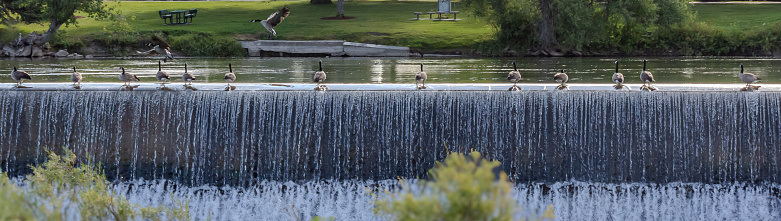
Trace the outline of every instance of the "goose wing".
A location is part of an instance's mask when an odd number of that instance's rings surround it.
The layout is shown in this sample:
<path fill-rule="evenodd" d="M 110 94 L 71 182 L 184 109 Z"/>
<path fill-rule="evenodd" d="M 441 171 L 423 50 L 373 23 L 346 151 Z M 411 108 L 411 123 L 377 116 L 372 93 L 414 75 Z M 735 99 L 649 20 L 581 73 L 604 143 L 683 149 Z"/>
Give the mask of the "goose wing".
<path fill-rule="evenodd" d="M 168 43 L 164 40 L 158 36 L 154 35 L 152 37 L 152 41 L 154 42 L 161 47 L 161 48 L 166 49 L 170 48 L 170 44 Z"/>
<path fill-rule="evenodd" d="M 275 27 L 283 21 L 290 14 L 290 10 L 288 6 L 284 6 L 284 7 L 269 16 L 268 20 L 267 18 L 269 24 L 273 27 Z"/>

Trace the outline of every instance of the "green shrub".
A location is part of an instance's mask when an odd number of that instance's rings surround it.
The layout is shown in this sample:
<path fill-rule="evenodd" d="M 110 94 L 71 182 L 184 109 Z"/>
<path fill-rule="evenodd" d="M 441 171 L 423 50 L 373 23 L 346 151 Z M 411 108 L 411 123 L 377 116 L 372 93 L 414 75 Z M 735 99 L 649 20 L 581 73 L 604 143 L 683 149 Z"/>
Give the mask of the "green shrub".
<path fill-rule="evenodd" d="M 58 50 L 60 49 L 64 49 L 71 53 L 81 53 L 83 48 L 85 47 L 85 43 L 79 38 L 75 39 L 68 37 L 67 31 L 63 30 L 59 30 L 53 37 L 50 44 L 53 48 Z"/>
<path fill-rule="evenodd" d="M 32 167 L 33 173 L 27 176 L 23 182 L 28 187 L 29 191 L 23 191 L 10 182 L 5 174 L 0 175 L 0 220 L 61 220 L 63 216 L 59 214 L 65 202 L 70 202 L 70 206 L 76 205 L 83 220 L 130 220 L 134 219 L 159 220 L 159 213 L 165 213 L 170 220 L 190 220 L 188 204 L 176 200 L 175 205 L 168 207 L 162 205 L 158 207 L 141 207 L 130 203 L 124 198 L 110 191 L 107 182 L 102 172 L 92 165 L 77 165 L 75 154 L 66 150 L 62 157 L 48 150 L 48 161 L 40 166 Z"/>
<path fill-rule="evenodd" d="M 512 220 L 518 209 L 516 202 L 510 195 L 511 191 L 511 185 L 506 174 L 501 171 L 497 176 L 493 170 L 502 163 L 495 161 L 489 161 L 482 158 L 479 152 L 473 152 L 467 156 L 460 153 L 450 153 L 443 163 L 438 163 L 436 167 L 429 171 L 429 181 L 421 181 L 419 190 L 414 192 L 409 184 L 402 181 L 403 189 L 407 190 L 400 193 L 392 194 L 390 198 L 377 201 L 375 211 L 380 214 L 389 215 L 394 220 Z M 542 216 L 535 219 L 555 219 L 553 210 L 551 205 Z"/>
<path fill-rule="evenodd" d="M 206 33 L 191 33 L 178 36 L 173 36 L 169 35 L 169 42 L 173 50 L 185 53 L 189 56 L 225 57 L 241 57 L 246 56 L 246 50 L 242 48 L 240 43 L 232 38 L 224 37 Z"/>

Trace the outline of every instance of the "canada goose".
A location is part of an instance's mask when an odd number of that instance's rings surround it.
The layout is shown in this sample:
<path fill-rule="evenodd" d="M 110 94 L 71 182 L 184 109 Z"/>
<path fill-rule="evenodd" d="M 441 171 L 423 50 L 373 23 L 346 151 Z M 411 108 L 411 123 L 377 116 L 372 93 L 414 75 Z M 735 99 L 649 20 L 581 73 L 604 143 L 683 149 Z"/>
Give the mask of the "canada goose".
<path fill-rule="evenodd" d="M 233 64 L 229 63 L 229 71 L 231 72 L 226 73 L 224 76 L 225 81 L 227 82 L 228 86 L 230 86 L 230 83 L 234 82 L 236 79 L 236 77 L 232 70 L 232 65 Z"/>
<path fill-rule="evenodd" d="M 756 83 L 762 79 L 753 74 L 749 73 L 744 73 L 744 68 L 742 64 L 740 64 L 740 67 L 741 69 L 739 74 L 739 78 L 748 85 L 745 86 L 748 87 L 752 85 L 750 84 Z"/>
<path fill-rule="evenodd" d="M 507 78 L 510 82 L 514 83 L 513 87 L 517 87 L 517 82 L 521 79 L 521 75 L 519 71 L 517 69 L 516 62 L 513 61 L 512 63 L 514 69 L 508 73 L 508 77 Z"/>
<path fill-rule="evenodd" d="M 284 7 L 277 11 L 273 13 L 265 20 L 255 19 L 256 20 L 251 20 L 251 22 L 260 22 L 263 27 L 269 32 L 270 32 L 269 39 L 272 39 L 275 35 L 276 37 L 276 32 L 274 28 L 282 22 L 290 13 L 290 9 L 288 6 L 284 6 Z"/>
<path fill-rule="evenodd" d="M 76 84 L 80 85 L 80 82 L 81 84 L 83 78 L 81 74 L 78 72 L 76 70 L 75 65 L 73 68 L 73 72 L 71 76 L 71 79 L 75 86 Z"/>
<path fill-rule="evenodd" d="M 196 80 L 196 78 L 193 74 L 188 72 L 187 66 L 186 62 L 184 65 L 185 69 L 185 71 L 182 77 L 183 81 L 185 82 L 185 86 L 189 84 L 190 85 L 191 85 L 193 80 Z"/>
<path fill-rule="evenodd" d="M 159 54 L 164 56 L 163 62 L 167 62 L 168 59 L 172 60 L 174 59 L 171 53 L 170 44 L 161 38 L 155 35 L 152 36 L 152 41 L 156 43 L 156 44 L 153 49 L 155 52 Z"/>
<path fill-rule="evenodd" d="M 26 79 L 31 80 L 31 76 L 26 72 L 24 71 L 16 70 L 18 69 L 14 66 L 13 72 L 11 73 L 12 79 L 16 81 L 17 83 L 16 87 L 21 87 L 24 80 Z"/>
<path fill-rule="evenodd" d="M 317 83 L 316 89 L 320 89 L 322 87 L 321 84 L 322 83 L 325 81 L 326 77 L 326 73 L 323 71 L 322 66 L 322 61 L 319 61 L 319 71 L 316 72 L 315 71 L 313 80 Z"/>
<path fill-rule="evenodd" d="M 140 81 L 140 79 L 135 75 L 130 73 L 126 73 L 124 67 L 120 67 L 120 68 L 122 71 L 122 73 L 118 76 L 119 80 L 123 81 L 125 86 L 129 86 L 129 82 L 136 81 Z"/>
<path fill-rule="evenodd" d="M 560 84 L 557 88 L 557 89 L 561 90 L 565 88 L 568 88 L 566 84 L 566 83 L 568 80 L 568 76 L 562 69 L 560 72 L 554 75 L 554 79 L 557 83 L 561 83 Z"/>
<path fill-rule="evenodd" d="M 557 83 L 561 83 L 563 84 L 567 82 L 568 80 L 568 75 L 562 70 L 561 69 L 560 72 L 554 75 L 554 79 Z"/>
<path fill-rule="evenodd" d="M 156 74 L 156 79 L 159 81 L 163 81 L 162 85 L 165 85 L 166 81 L 170 79 L 170 75 L 166 72 L 162 71 L 161 67 L 161 63 L 162 62 L 158 61 L 158 71 Z"/>
<path fill-rule="evenodd" d="M 622 85 L 624 82 L 624 78 L 623 74 L 619 73 L 618 68 L 618 62 L 617 60 L 614 62 L 616 66 L 615 71 L 616 72 L 612 75 L 612 79 L 617 85 L 618 86 Z"/>
<path fill-rule="evenodd" d="M 422 88 L 418 85 L 419 83 L 417 82 L 421 82 L 423 83 L 423 87 L 425 87 L 425 82 L 427 78 L 427 76 L 426 72 L 423 71 L 423 65 L 421 62 L 420 67 L 420 71 L 416 73 L 415 78 L 416 82 L 416 86 L 419 88 Z"/>
<path fill-rule="evenodd" d="M 655 82 L 655 80 L 651 72 L 647 71 L 646 70 L 646 65 L 647 61 L 644 59 L 643 69 L 640 76 L 642 83 L 643 81 L 643 86 L 647 88 L 651 87 L 650 83 L 653 82 Z"/>

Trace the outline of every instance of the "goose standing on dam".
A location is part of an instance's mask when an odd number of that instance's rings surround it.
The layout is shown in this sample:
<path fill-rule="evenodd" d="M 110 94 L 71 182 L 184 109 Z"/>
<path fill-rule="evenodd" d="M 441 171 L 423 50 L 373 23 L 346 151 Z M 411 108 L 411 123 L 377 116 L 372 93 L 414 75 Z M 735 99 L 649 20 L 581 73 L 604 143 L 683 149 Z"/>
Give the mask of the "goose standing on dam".
<path fill-rule="evenodd" d="M 236 76 L 232 70 L 232 65 L 233 64 L 229 63 L 229 72 L 224 75 L 224 79 L 229 87 L 231 86 L 230 83 L 234 82 L 236 80 Z"/>
<path fill-rule="evenodd" d="M 196 78 L 192 73 L 188 72 L 187 65 L 187 63 L 185 63 L 184 66 L 185 71 L 182 77 L 183 81 L 185 82 L 185 86 L 192 85 L 192 81 L 195 80 L 196 80 Z"/>
<path fill-rule="evenodd" d="M 516 63 L 514 60 L 512 63 L 513 67 L 513 71 L 510 71 L 508 74 L 507 80 L 508 80 L 513 83 L 514 83 L 510 90 L 515 91 L 520 89 L 517 85 L 517 83 L 521 78 L 522 77 L 520 72 L 517 69 Z"/>
<path fill-rule="evenodd" d="M 129 82 L 136 81 L 140 81 L 140 80 L 136 75 L 129 73 L 127 73 L 124 68 L 125 67 L 120 67 L 120 68 L 122 71 L 119 76 L 118 79 L 124 82 L 124 86 L 130 86 L 129 83 Z"/>
<path fill-rule="evenodd" d="M 625 86 L 623 85 L 624 81 L 624 77 L 623 74 L 619 72 L 618 61 L 617 59 L 614 63 L 615 63 L 615 72 L 612 76 L 612 81 L 616 83 L 614 86 L 615 89 L 621 89 Z"/>
<path fill-rule="evenodd" d="M 426 72 L 423 71 L 423 65 L 421 62 L 420 67 L 420 71 L 416 73 L 415 77 L 416 83 L 416 87 L 419 89 L 424 89 L 426 88 L 425 83 L 427 76 Z M 419 85 L 419 82 L 422 82 L 422 86 Z"/>
<path fill-rule="evenodd" d="M 168 80 L 170 80 L 170 76 L 167 72 L 163 71 L 162 70 L 160 61 L 158 61 L 158 71 L 156 74 L 156 78 L 158 81 L 162 81 L 161 85 L 164 87 Z"/>
<path fill-rule="evenodd" d="M 74 86 L 79 85 L 79 87 L 83 79 L 82 75 L 78 72 L 77 71 L 75 66 L 71 68 L 73 68 L 73 72 L 71 76 L 71 81 L 72 81 Z"/>
<path fill-rule="evenodd" d="M 654 77 L 651 72 L 647 71 L 646 68 L 647 60 L 643 59 L 643 69 L 640 75 L 641 80 L 643 84 L 640 89 L 642 90 L 651 91 L 655 91 L 656 89 L 655 87 L 651 86 L 650 82 L 655 82 L 655 81 Z"/>
<path fill-rule="evenodd" d="M 326 86 L 320 84 L 323 83 L 326 79 L 326 74 L 323 70 L 322 66 L 322 62 L 320 59 L 319 64 L 319 69 L 318 71 L 314 73 L 314 77 L 313 80 L 316 84 L 317 83 L 315 90 L 323 90 L 327 88 Z"/>
<path fill-rule="evenodd" d="M 561 69 L 560 72 L 554 75 L 554 80 L 558 83 L 560 83 L 559 87 L 558 85 L 557 88 L 559 90 L 568 89 L 567 83 L 568 79 L 568 75 L 562 70 Z"/>
<path fill-rule="evenodd" d="M 27 72 L 19 70 L 14 65 L 11 75 L 12 79 L 16 81 L 17 83 L 16 87 L 22 87 L 22 84 L 25 79 L 31 80 L 31 76 Z"/>
<path fill-rule="evenodd" d="M 739 77 L 742 81 L 746 83 L 746 87 L 743 88 L 743 90 L 748 90 L 752 91 L 756 90 L 760 87 L 758 86 L 751 85 L 758 82 L 762 79 L 760 78 L 754 74 L 748 73 L 744 73 L 744 68 L 743 64 L 740 64 L 740 68 Z"/>

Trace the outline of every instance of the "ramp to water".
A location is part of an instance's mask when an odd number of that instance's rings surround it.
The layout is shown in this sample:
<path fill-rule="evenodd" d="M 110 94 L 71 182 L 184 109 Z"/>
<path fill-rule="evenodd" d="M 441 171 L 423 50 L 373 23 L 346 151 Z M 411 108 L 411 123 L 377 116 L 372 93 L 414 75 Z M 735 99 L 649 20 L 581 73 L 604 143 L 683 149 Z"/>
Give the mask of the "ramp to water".
<path fill-rule="evenodd" d="M 351 179 L 391 179 L 397 177 L 425 177 L 427 171 L 450 150 L 464 152 L 473 149 L 503 163 L 502 168 L 517 181 L 535 181 L 546 182 L 574 180 L 609 182 L 695 182 L 714 183 L 730 181 L 779 182 L 781 151 L 778 147 L 781 142 L 781 92 L 671 91 L 660 93 L 596 91 L 471 91 L 446 90 L 438 91 L 369 91 L 357 90 L 316 92 L 308 90 L 259 91 L 22 91 L 18 89 L 0 91 L 0 170 L 16 175 L 30 172 L 26 165 L 44 160 L 44 148 L 56 149 L 64 147 L 104 165 L 110 178 L 168 178 L 191 184 L 221 184 L 244 185 L 263 180 Z"/>

